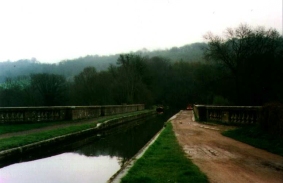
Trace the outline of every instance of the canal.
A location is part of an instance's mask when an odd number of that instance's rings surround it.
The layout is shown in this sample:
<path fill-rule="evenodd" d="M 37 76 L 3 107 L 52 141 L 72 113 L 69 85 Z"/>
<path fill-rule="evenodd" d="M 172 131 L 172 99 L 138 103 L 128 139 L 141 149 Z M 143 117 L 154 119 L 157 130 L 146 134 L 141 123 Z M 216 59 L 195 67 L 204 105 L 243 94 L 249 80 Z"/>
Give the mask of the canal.
<path fill-rule="evenodd" d="M 86 139 L 82 139 L 78 141 L 71 143 L 59 152 L 51 154 L 45 154 L 43 158 L 41 153 L 19 158 L 18 162 L 0 168 L 0 183 L 51 183 L 55 182 L 66 183 L 75 183 L 79 182 L 90 183 L 105 183 L 114 174 L 148 142 L 163 126 L 165 121 L 166 121 L 175 113 L 166 111 L 164 114 L 142 120 L 133 121 L 118 127 L 108 130 L 102 132 Z"/>

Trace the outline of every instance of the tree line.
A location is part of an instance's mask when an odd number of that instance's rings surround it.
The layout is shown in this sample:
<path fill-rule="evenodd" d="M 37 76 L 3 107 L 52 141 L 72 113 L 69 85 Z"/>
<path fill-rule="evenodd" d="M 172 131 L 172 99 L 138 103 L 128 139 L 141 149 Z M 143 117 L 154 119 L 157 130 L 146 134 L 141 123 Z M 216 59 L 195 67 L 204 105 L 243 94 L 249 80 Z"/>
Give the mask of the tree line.
<path fill-rule="evenodd" d="M 49 64 L 51 63 L 42 63 L 35 58 L 29 59 L 24 59 L 12 62 L 10 61 L 0 62 L 0 84 L 4 82 L 6 78 L 15 78 L 19 76 L 41 73 L 58 74 L 65 76 L 67 80 L 72 80 L 74 76 L 78 75 L 86 67 L 95 67 L 97 71 L 103 71 L 107 70 L 110 64 L 115 64 L 120 54 L 116 54 L 114 55 L 101 56 L 97 55 L 90 55 L 83 57 L 72 59 L 64 60 L 57 63 Z M 150 51 L 145 49 L 140 50 L 132 53 L 133 54 L 138 54 L 138 55 L 151 57 L 160 56 L 168 59 L 173 62 L 182 60 L 190 62 L 191 61 L 198 61 L 202 60 L 203 50 L 200 48 L 206 45 L 205 43 L 195 43 L 187 45 L 180 47 L 174 47 L 170 49 Z"/>
<path fill-rule="evenodd" d="M 95 67 L 91 66 L 86 67 L 79 73 L 73 76 L 71 80 L 62 74 L 42 73 L 36 73 L 11 79 L 7 79 L 0 87 L 0 105 L 4 107 L 21 106 L 45 106 L 68 105 L 90 105 L 123 104 L 144 103 L 148 106 L 157 104 L 183 108 L 188 104 L 196 103 L 201 104 L 230 105 L 262 105 L 267 102 L 276 101 L 283 102 L 283 87 L 281 83 L 283 76 L 281 69 L 283 65 L 283 41 L 282 36 L 276 30 L 260 28 L 252 28 L 247 25 L 241 25 L 234 29 L 227 29 L 224 36 L 219 36 L 208 33 L 205 37 L 209 43 L 201 46 L 204 48 L 203 57 L 207 60 L 197 59 L 192 62 L 185 61 L 181 59 L 177 61 L 173 62 L 165 56 L 149 56 L 142 53 L 136 53 L 122 54 L 117 57 L 116 64 L 111 63 L 106 70 L 99 70 Z"/>

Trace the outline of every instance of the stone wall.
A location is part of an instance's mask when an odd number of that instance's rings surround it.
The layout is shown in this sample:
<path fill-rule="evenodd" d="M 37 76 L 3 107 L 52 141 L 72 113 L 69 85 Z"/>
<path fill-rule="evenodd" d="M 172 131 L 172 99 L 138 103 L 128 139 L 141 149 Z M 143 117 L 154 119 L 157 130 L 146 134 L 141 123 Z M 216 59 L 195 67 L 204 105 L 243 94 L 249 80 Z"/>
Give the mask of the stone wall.
<path fill-rule="evenodd" d="M 243 124 L 252 124 L 259 123 L 260 117 L 260 112 L 262 108 L 261 106 L 219 106 L 199 105 L 194 105 L 194 111 L 196 118 L 200 121 L 214 121 L 226 123 Z"/>
<path fill-rule="evenodd" d="M 131 105 L 115 105 L 93 106 L 65 106 L 43 107 L 8 107 L 0 108 L 0 123 L 19 123 L 40 122 L 58 121 L 71 120 L 75 120 L 93 118 L 124 113 L 137 111 L 144 110 L 144 104 L 135 104 Z"/>

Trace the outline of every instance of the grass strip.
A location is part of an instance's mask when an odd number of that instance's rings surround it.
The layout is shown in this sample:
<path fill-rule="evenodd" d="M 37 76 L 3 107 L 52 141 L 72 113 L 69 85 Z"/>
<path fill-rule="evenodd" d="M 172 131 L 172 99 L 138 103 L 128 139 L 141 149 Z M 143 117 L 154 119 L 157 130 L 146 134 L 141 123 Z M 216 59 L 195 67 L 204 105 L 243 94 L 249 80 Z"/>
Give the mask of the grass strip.
<path fill-rule="evenodd" d="M 223 135 L 234 139 L 240 141 L 258 148 L 266 150 L 272 153 L 277 154 L 283 156 L 283 143 L 282 138 L 277 137 L 271 134 L 266 133 L 257 126 L 245 126 L 247 127 L 243 127 L 236 129 L 223 132 L 222 133 Z"/>
<path fill-rule="evenodd" d="M 77 126 L 72 126 L 64 128 L 36 133 L 27 135 L 16 136 L 8 138 L 0 139 L 0 151 L 25 145 L 45 140 L 59 136 L 72 133 L 86 129 L 97 126 L 96 125 L 96 123 L 92 123 L 94 124 L 89 124 Z"/>
<path fill-rule="evenodd" d="M 111 119 L 115 119 L 123 117 L 127 117 L 145 113 L 149 112 L 149 110 L 144 110 L 146 111 L 141 111 L 132 113 L 122 114 L 107 117 L 95 120 L 94 121 L 93 123 L 90 123 L 78 125 L 72 125 L 68 127 L 60 128 L 41 132 L 30 134 L 1 139 L 0 140 L 0 151 L 25 145 L 56 137 L 84 130 L 91 128 L 96 127 L 97 123 L 102 123 L 106 121 Z"/>
<path fill-rule="evenodd" d="M 56 122 L 43 122 L 24 124 L 1 124 L 0 127 L 0 135 L 10 133 L 21 132 L 36 129 L 58 125 L 71 124 L 69 123 L 75 124 L 79 124 L 79 122 L 77 121 L 60 121 Z M 97 121 L 98 122 L 108 120 L 114 117 L 116 118 L 119 117 L 130 115 L 134 115 L 150 111 L 148 110 L 142 110 L 144 111 L 140 111 L 128 113 L 120 114 L 112 116 L 108 116 L 100 118 L 93 119 L 93 121 Z M 82 121 L 84 121 L 83 119 Z"/>
<path fill-rule="evenodd" d="M 179 145 L 176 138 L 172 128 L 172 124 L 168 123 L 166 127 L 162 132 L 156 141 L 152 144 L 141 158 L 137 160 L 133 167 L 129 171 L 126 176 L 122 178 L 122 183 L 145 183 L 162 183 L 166 182 L 181 183 L 199 182 L 198 183 L 208 182 L 206 175 L 201 172 L 198 167 L 191 162 L 186 156 L 184 152 Z"/>
<path fill-rule="evenodd" d="M 48 122 L 40 123 L 22 124 L 4 124 L 0 125 L 0 135 L 9 133 L 20 132 L 30 130 L 42 128 L 50 126 L 52 126 L 60 124 L 65 124 L 70 122 L 63 121 L 65 122 Z"/>

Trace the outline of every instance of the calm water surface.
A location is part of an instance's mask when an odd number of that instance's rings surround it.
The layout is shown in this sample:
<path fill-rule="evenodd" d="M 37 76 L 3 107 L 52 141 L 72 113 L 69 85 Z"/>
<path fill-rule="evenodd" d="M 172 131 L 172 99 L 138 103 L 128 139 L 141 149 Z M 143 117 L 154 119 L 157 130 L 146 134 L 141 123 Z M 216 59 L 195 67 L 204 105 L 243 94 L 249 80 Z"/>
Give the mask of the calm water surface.
<path fill-rule="evenodd" d="M 120 168 L 119 161 L 118 157 L 103 156 L 91 157 L 86 156 L 75 153 L 64 153 L 59 155 L 58 155 L 47 158 L 42 159 L 24 163 L 16 164 L 1 169 L 0 176 L 1 177 L 0 182 L 3 183 L 67 183 L 80 182 L 84 183 L 93 182 L 105 182 Z"/>
<path fill-rule="evenodd" d="M 129 122 L 129 124 L 106 131 L 99 134 L 100 138 L 93 141 L 73 150 L 71 150 L 39 159 L 13 164 L 0 169 L 0 183 L 76 183 L 80 182 L 85 183 L 102 183 L 107 182 L 108 179 L 120 169 L 123 164 L 133 156 L 153 137 L 156 132 L 162 128 L 164 122 L 174 114 L 169 112 L 162 115 L 142 121 Z"/>

